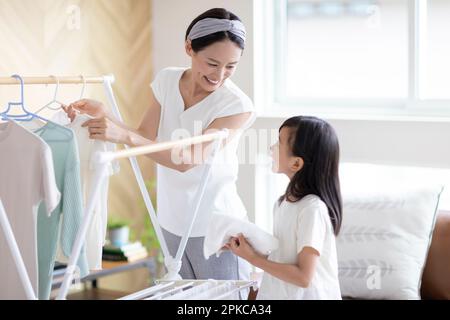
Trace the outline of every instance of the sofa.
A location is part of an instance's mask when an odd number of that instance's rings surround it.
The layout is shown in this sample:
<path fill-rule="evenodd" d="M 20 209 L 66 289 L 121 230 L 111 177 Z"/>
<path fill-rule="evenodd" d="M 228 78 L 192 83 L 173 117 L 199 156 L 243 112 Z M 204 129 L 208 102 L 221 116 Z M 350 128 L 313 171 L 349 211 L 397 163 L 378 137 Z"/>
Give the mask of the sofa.
<path fill-rule="evenodd" d="M 433 299 L 450 299 L 450 211 L 439 211 L 437 217 L 430 248 L 428 254 L 427 259 L 422 277 L 421 292 L 421 298 L 426 300 Z"/>

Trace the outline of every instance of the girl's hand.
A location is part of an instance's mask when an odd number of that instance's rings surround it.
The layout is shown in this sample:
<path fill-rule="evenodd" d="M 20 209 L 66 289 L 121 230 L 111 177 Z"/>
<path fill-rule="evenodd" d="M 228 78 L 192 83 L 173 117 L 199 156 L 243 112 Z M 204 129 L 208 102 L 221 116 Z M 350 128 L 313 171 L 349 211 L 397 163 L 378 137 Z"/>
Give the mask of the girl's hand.
<path fill-rule="evenodd" d="M 245 237 L 241 234 L 239 234 L 238 237 L 232 237 L 227 245 L 228 248 L 236 255 L 250 262 L 255 258 L 259 256 L 258 255 L 251 245 L 248 242 Z"/>
<path fill-rule="evenodd" d="M 100 118 L 88 120 L 81 127 L 88 127 L 89 132 L 90 136 L 89 137 L 96 140 L 108 141 L 114 143 L 125 143 L 127 134 L 126 130 L 119 126 L 109 119 L 105 117 Z"/>
<path fill-rule="evenodd" d="M 87 114 L 95 118 L 101 118 L 107 116 L 107 108 L 100 102 L 95 100 L 87 99 L 83 99 L 73 103 L 68 106 L 64 106 L 63 108 L 72 122 L 74 120 L 77 111 L 82 114 Z"/>

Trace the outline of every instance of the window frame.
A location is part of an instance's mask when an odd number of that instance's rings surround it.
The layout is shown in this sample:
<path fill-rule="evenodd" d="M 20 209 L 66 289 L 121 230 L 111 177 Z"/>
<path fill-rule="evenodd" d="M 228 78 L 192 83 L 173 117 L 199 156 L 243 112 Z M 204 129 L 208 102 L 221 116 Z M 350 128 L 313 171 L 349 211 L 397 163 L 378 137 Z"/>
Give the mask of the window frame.
<path fill-rule="evenodd" d="M 393 99 L 377 98 L 369 99 L 351 98 L 323 99 L 319 98 L 307 99 L 288 99 L 283 93 L 281 88 L 285 88 L 285 81 L 286 33 L 287 21 L 286 16 L 287 0 L 261 0 L 254 5 L 255 15 L 255 30 L 263 31 L 255 33 L 255 95 L 255 102 L 263 116 L 295 114 L 300 108 L 303 113 L 320 116 L 333 117 L 397 117 L 439 118 L 445 117 L 450 119 L 450 99 L 425 99 L 420 95 L 422 76 L 424 72 L 424 63 L 422 63 L 424 55 L 424 43 L 427 27 L 427 0 L 419 0 L 407 1 L 408 19 L 408 96 L 404 99 Z"/>

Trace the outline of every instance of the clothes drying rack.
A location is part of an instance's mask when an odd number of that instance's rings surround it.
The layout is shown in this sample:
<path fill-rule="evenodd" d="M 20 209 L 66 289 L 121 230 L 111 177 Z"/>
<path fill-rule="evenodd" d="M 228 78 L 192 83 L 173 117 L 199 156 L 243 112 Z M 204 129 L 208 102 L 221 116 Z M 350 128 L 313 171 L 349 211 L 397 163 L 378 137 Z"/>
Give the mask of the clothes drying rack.
<path fill-rule="evenodd" d="M 181 248 L 183 254 L 187 241 L 187 237 L 189 236 L 196 218 L 200 202 L 202 198 L 210 175 L 212 163 L 213 162 L 221 143 L 228 135 L 228 131 L 220 131 L 218 132 L 174 141 L 158 143 L 151 145 L 141 147 L 131 148 L 113 152 L 97 152 L 94 156 L 93 160 L 96 166 L 96 171 L 94 177 L 94 189 L 90 195 L 83 219 L 82 224 L 75 241 L 61 288 L 58 295 L 58 299 L 65 299 L 67 292 L 72 281 L 76 265 L 85 237 L 90 222 L 93 215 L 93 209 L 95 205 L 95 200 L 99 197 L 100 182 L 107 174 L 108 163 L 117 159 L 133 157 L 171 149 L 211 141 L 215 141 L 213 150 L 211 154 L 211 162 L 207 163 L 202 177 L 202 181 L 197 192 L 197 199 L 192 219 L 184 235 L 185 242 L 180 243 L 179 252 Z M 174 265 L 170 266 L 166 266 L 169 270 L 168 276 L 166 275 L 165 279 L 182 279 L 178 275 L 179 268 L 181 267 L 181 255 L 179 261 L 174 261 L 177 270 L 175 275 L 170 267 L 174 268 Z M 154 226 L 159 226 L 158 221 L 154 221 Z M 164 241 L 164 237 L 158 240 Z"/>
<path fill-rule="evenodd" d="M 94 155 L 94 161 L 97 166 L 94 181 L 100 181 L 107 173 L 107 164 L 117 159 L 128 158 L 130 162 L 137 181 L 153 226 L 161 247 L 165 266 L 168 272 L 161 281 L 171 281 L 171 286 L 187 288 L 187 283 L 200 284 L 194 280 L 181 280 L 179 273 L 181 266 L 181 260 L 194 224 L 198 211 L 210 174 L 212 165 L 223 140 L 228 137 L 227 129 L 217 132 L 174 141 L 163 142 L 141 147 L 129 148 L 126 144 L 124 150 L 112 152 L 99 152 Z M 189 225 L 182 238 L 175 258 L 170 254 L 144 181 L 136 156 L 143 155 L 170 149 L 184 147 L 210 141 L 214 143 L 210 158 L 205 164 L 205 169 L 197 192 L 193 215 Z M 76 263 L 80 254 L 88 227 L 93 215 L 93 209 L 99 193 L 99 183 L 94 183 L 96 187 L 90 195 L 85 210 L 82 223 L 73 246 L 62 284 L 58 293 L 57 299 L 65 300 L 76 270 Z M 89 84 L 93 83 L 102 84 L 113 113 L 118 120 L 123 121 L 112 89 L 113 75 L 98 77 L 65 77 L 57 78 L 53 76 L 45 77 L 23 77 L 23 84 Z M 231 280 L 230 292 L 240 291 L 251 286 L 255 286 L 257 282 L 251 281 L 238 282 Z M 20 84 L 18 79 L 9 77 L 0 79 L 0 85 L 4 84 L 9 85 Z M 16 246 L 10 246 L 17 257 L 21 255 Z M 151 287 L 142 291 L 158 292 L 158 284 L 155 288 Z M 216 287 L 224 284 L 219 282 L 210 280 Z M 18 270 L 27 276 L 26 271 L 18 265 Z M 141 297 L 142 293 L 135 295 L 130 295 L 127 299 L 131 297 Z M 25 281 L 23 285 L 27 286 Z"/>
<path fill-rule="evenodd" d="M 226 300 L 230 299 L 234 300 L 238 299 L 238 295 L 240 291 L 247 289 L 251 287 L 255 288 L 257 285 L 257 281 L 235 280 L 218 280 L 211 279 L 207 280 L 157 280 L 155 286 L 136 292 L 121 298 L 118 300 L 206 300 Z"/>

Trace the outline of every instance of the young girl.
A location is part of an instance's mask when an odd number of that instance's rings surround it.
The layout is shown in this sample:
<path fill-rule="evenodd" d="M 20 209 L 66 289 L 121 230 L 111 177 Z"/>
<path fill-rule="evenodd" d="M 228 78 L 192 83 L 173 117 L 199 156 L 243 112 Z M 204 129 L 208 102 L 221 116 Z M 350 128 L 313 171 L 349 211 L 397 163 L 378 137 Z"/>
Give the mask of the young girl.
<path fill-rule="evenodd" d="M 276 203 L 274 209 L 274 236 L 279 239 L 279 248 L 266 257 L 260 255 L 253 249 L 242 235 L 231 239 L 227 247 L 238 256 L 245 259 L 255 266 L 265 271 L 257 297 L 259 299 L 341 299 L 338 277 L 338 269 L 335 237 L 339 231 L 342 219 L 342 207 L 338 172 L 339 154 L 339 144 L 334 130 L 326 121 L 313 117 L 296 116 L 285 121 L 279 129 L 279 141 L 271 148 L 273 160 L 273 171 L 287 175 L 290 181 L 285 193 Z"/>

